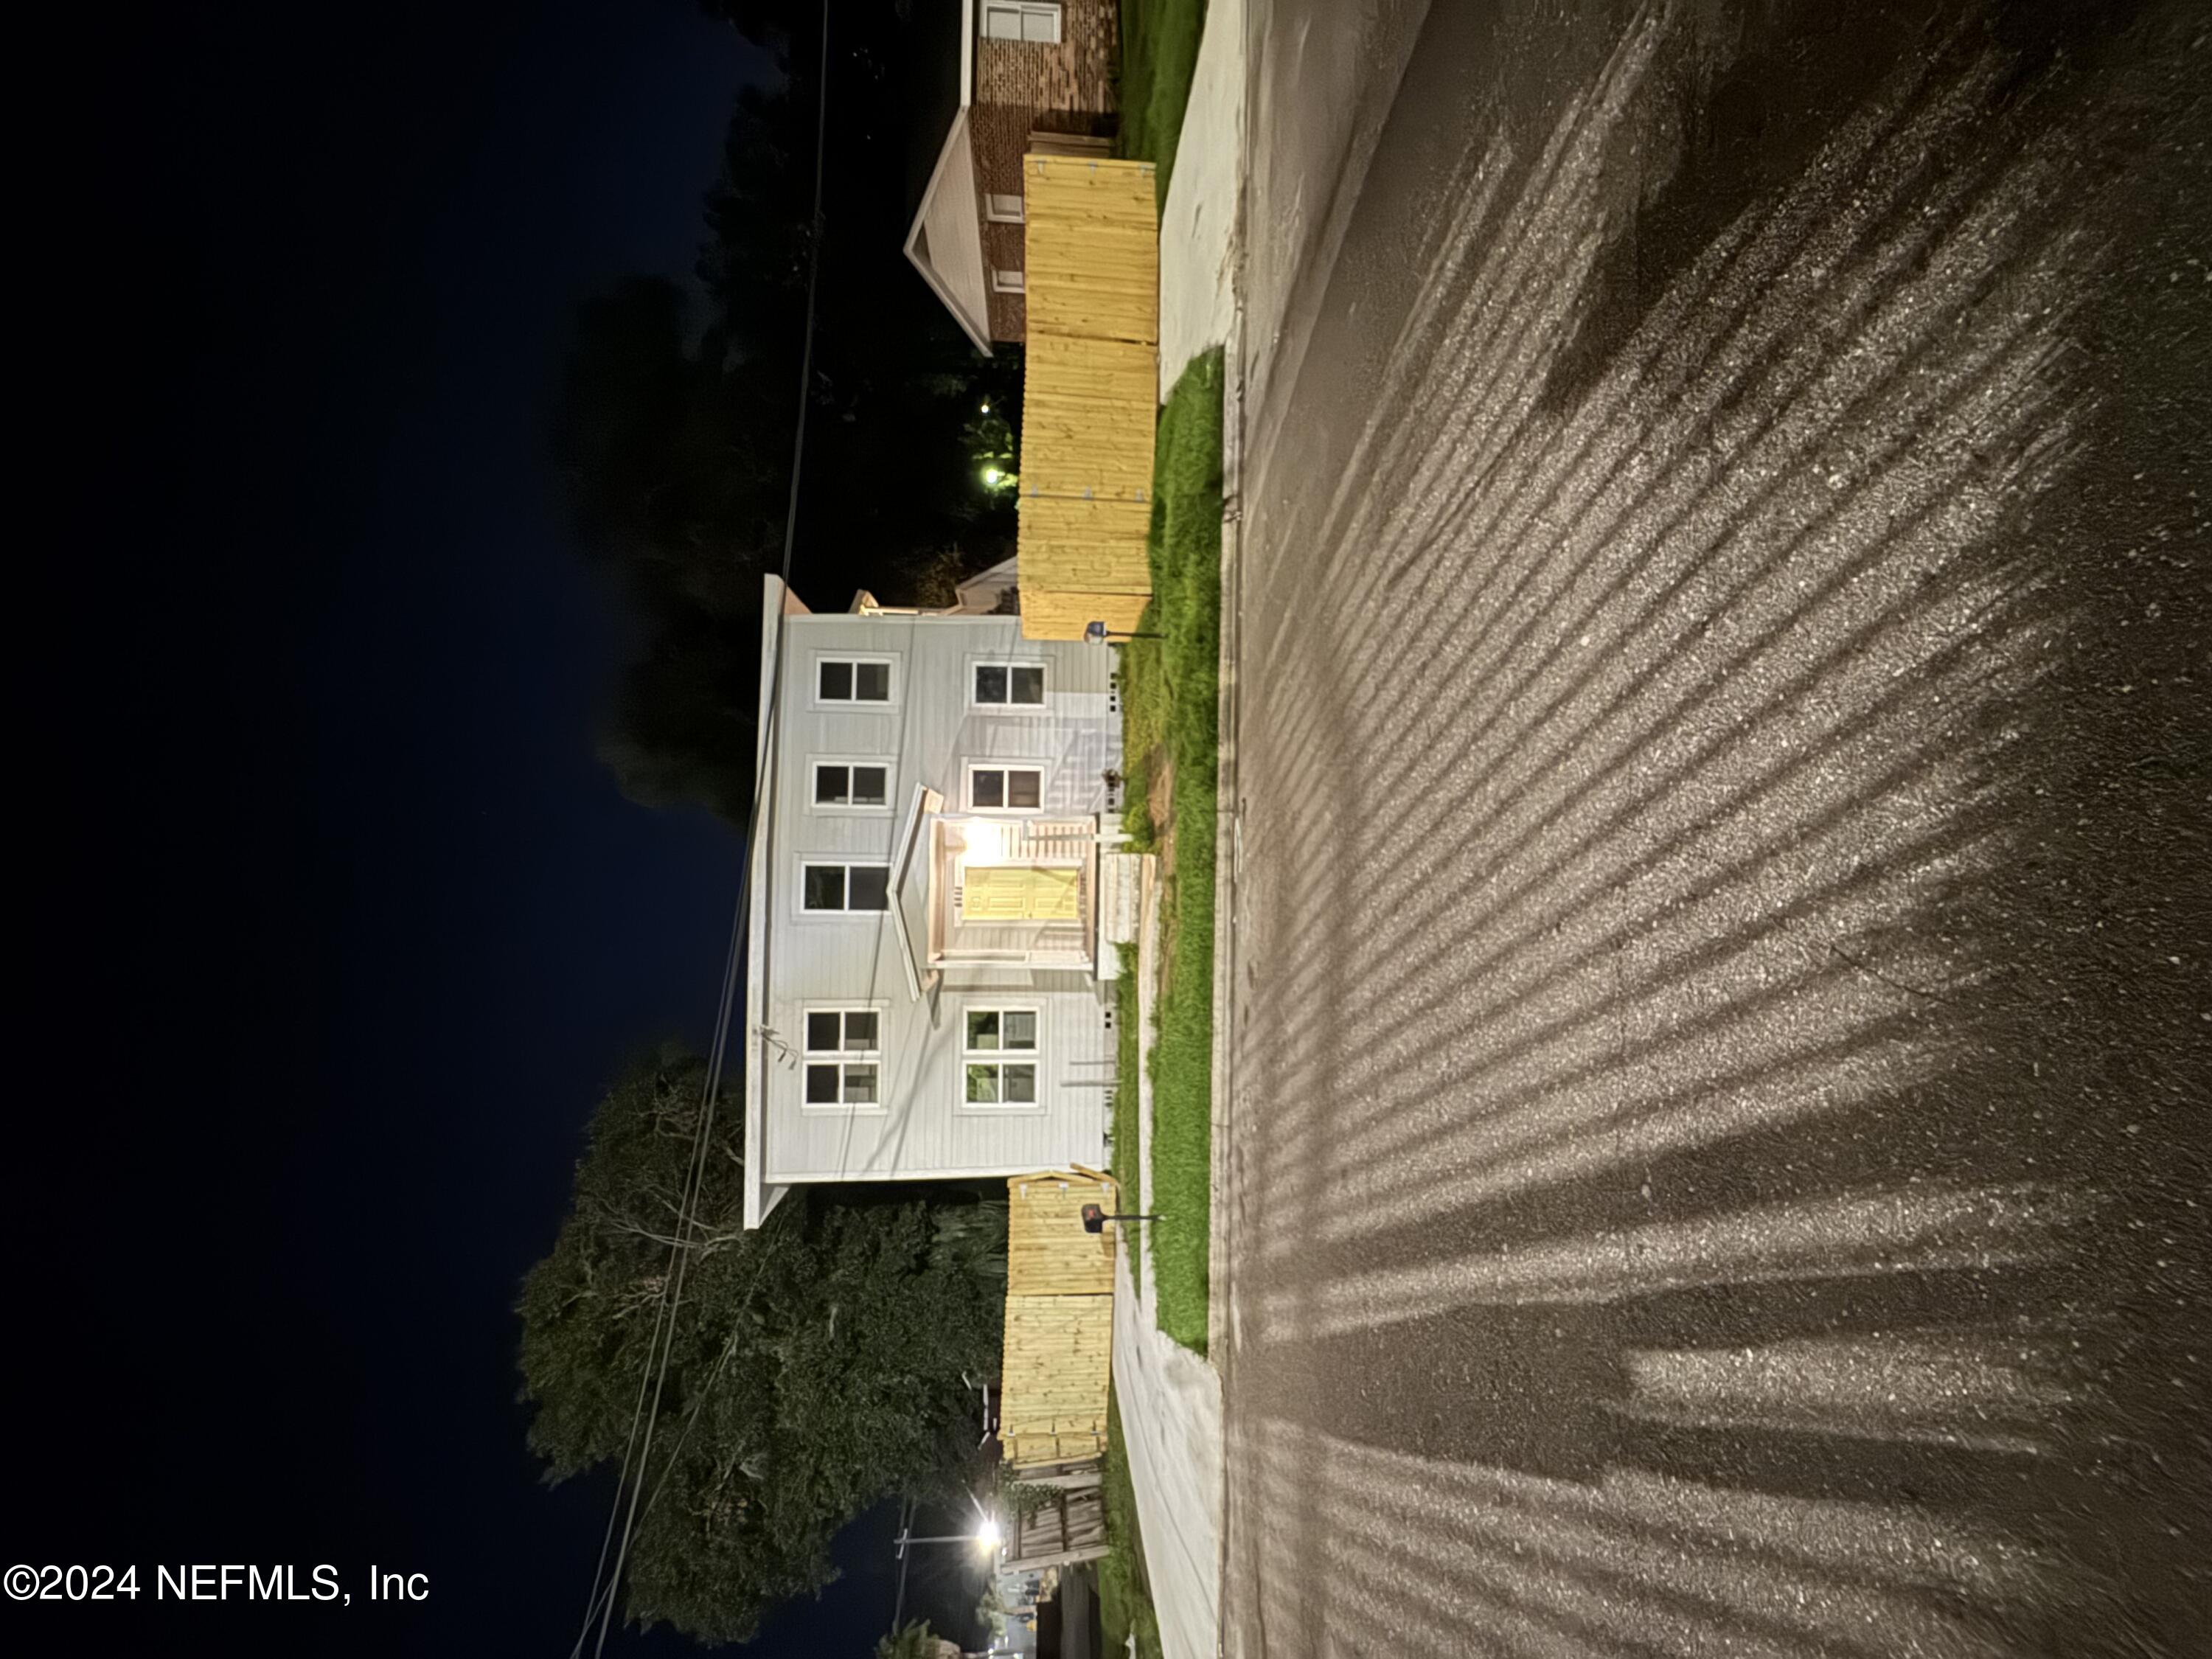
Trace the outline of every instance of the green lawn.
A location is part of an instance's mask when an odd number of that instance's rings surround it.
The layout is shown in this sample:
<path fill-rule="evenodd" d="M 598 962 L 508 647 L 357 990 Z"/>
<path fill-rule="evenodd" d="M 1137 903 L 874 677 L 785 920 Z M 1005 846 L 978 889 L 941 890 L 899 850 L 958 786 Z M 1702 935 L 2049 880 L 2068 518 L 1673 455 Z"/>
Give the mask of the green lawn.
<path fill-rule="evenodd" d="M 1097 1563 L 1104 1652 L 1116 1659 L 1127 1652 L 1129 1637 L 1135 1635 L 1139 1659 L 1159 1659 L 1162 1652 L 1156 1613 L 1149 1595 L 1132 1479 L 1116 1402 L 1109 1391 L 1110 1431 L 1102 1491 L 1106 1509 L 1109 1553 Z"/>
<path fill-rule="evenodd" d="M 1120 149 L 1122 155 L 1156 163 L 1158 200 L 1164 204 L 1200 46 L 1205 15 L 1205 0 L 1123 0 L 1121 9 Z"/>
<path fill-rule="evenodd" d="M 1162 637 L 1133 641 L 1121 649 L 1125 761 L 1132 827 L 1149 826 L 1148 804 L 1163 765 L 1169 773 L 1168 822 L 1161 851 L 1161 946 L 1164 958 L 1152 1065 L 1154 1107 L 1150 1206 L 1164 1218 L 1151 1226 L 1160 1327 L 1176 1340 L 1202 1353 L 1206 1347 L 1210 1224 L 1212 1048 L 1222 484 L 1223 358 L 1218 349 L 1194 361 L 1178 381 L 1160 418 L 1150 544 L 1153 598 L 1139 632 Z"/>

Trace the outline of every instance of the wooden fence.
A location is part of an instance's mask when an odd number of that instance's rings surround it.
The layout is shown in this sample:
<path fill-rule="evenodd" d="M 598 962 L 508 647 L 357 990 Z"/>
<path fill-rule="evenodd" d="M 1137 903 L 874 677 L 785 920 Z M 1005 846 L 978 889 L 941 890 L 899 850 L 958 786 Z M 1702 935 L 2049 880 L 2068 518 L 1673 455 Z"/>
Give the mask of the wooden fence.
<path fill-rule="evenodd" d="M 1007 1296 L 1000 1400 L 1000 1436 L 1007 1463 L 1018 1468 L 1102 1455 L 1108 1438 L 1114 1273 L 1113 1235 L 1085 1232 L 1079 1212 L 1086 1202 L 1113 1209 L 1115 1184 L 1104 1177 L 1073 1170 L 1018 1176 L 1010 1180 Z"/>
<path fill-rule="evenodd" d="M 1025 354 L 1018 550 L 1023 634 L 1030 638 L 1079 639 L 1090 621 L 1103 621 L 1115 634 L 1133 631 L 1152 590 L 1146 556 L 1158 405 L 1158 252 L 1154 170 L 1150 163 L 1032 153 L 1025 158 Z"/>
<path fill-rule="evenodd" d="M 1101 1462 L 1094 1458 L 1080 1463 L 1052 1465 L 1046 1469 L 1024 1469 L 1024 1484 L 1044 1488 L 1035 1504 L 1017 1516 L 1008 1534 L 1001 1565 L 1006 1571 L 1031 1571 L 1097 1559 L 1109 1551 Z"/>

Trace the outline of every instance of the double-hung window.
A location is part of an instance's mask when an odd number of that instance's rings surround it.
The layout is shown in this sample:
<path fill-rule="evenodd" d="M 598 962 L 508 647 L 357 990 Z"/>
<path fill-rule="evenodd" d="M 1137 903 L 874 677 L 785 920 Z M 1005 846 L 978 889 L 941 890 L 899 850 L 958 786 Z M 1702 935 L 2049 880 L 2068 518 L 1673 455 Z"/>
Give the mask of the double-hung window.
<path fill-rule="evenodd" d="M 973 764 L 968 770 L 968 805 L 971 810 L 1030 811 L 1041 809 L 1042 770 L 1039 767 Z"/>
<path fill-rule="evenodd" d="M 1040 44 L 1056 44 L 1061 40 L 1061 7 L 1057 0 L 984 0 L 982 32 L 986 39 Z"/>
<path fill-rule="evenodd" d="M 892 661 L 887 658 L 851 657 L 824 657 L 816 659 L 816 702 L 822 704 L 888 705 L 892 700 Z"/>
<path fill-rule="evenodd" d="M 1040 663 L 975 663 L 972 674 L 972 704 L 977 708 L 1017 709 L 1042 708 L 1045 702 L 1045 666 Z"/>
<path fill-rule="evenodd" d="M 885 763 L 840 761 L 816 761 L 812 768 L 811 805 L 819 811 L 878 811 L 889 808 L 890 767 Z"/>
<path fill-rule="evenodd" d="M 990 222 L 1021 224 L 1025 221 L 1024 196 L 1021 193 L 987 192 L 985 198 L 985 217 Z"/>
<path fill-rule="evenodd" d="M 880 1014 L 873 1009 L 810 1008 L 805 1012 L 805 1103 L 809 1106 L 873 1106 L 880 1103 Z"/>
<path fill-rule="evenodd" d="M 994 267 L 992 273 L 993 288 L 994 292 L 1006 295 L 1021 295 L 1025 293 L 1025 272 L 1023 269 Z"/>
<path fill-rule="evenodd" d="M 803 910 L 812 913 L 882 912 L 889 908 L 889 866 L 884 863 L 806 862 L 801 867 L 801 900 Z"/>
<path fill-rule="evenodd" d="M 1034 1007 L 970 1006 L 964 1012 L 964 1102 L 970 1106 L 1030 1107 L 1038 1103 L 1039 1014 Z"/>

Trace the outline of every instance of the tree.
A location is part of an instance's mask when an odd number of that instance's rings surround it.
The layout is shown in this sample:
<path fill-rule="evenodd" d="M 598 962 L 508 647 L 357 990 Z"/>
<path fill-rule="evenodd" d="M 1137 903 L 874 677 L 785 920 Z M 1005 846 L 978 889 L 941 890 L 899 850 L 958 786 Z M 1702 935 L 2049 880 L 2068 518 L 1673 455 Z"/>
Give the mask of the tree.
<path fill-rule="evenodd" d="M 816 604 L 840 606 L 861 586 L 890 603 L 912 603 L 1012 554 L 1022 365 L 1018 350 L 981 356 L 903 257 L 910 161 L 931 114 L 924 68 L 949 21 L 890 7 L 841 7 L 836 17 L 821 222 L 813 220 L 819 9 L 793 0 L 738 0 L 714 9 L 775 52 L 786 74 L 778 86 L 741 92 L 727 130 L 720 179 L 708 194 L 696 285 L 635 276 L 589 301 L 580 312 L 553 435 L 568 514 L 588 557 L 614 575 L 641 627 L 598 745 L 630 795 L 652 805 L 696 801 L 741 824 L 751 798 L 763 574 L 779 567 L 787 520 L 811 257 L 820 241 L 814 357 L 806 380 L 806 439 L 793 548 L 794 584 Z"/>
<path fill-rule="evenodd" d="M 645 1626 L 664 1620 L 706 1642 L 744 1640 L 775 1601 L 817 1589 L 834 1577 L 829 1547 L 839 1526 L 877 1502 L 895 1496 L 945 1496 L 960 1486 L 974 1453 L 973 1402 L 964 1376 L 995 1368 L 1003 1325 L 1005 1216 L 1002 1206 L 888 1200 L 841 1204 L 792 1194 L 757 1232 L 742 1228 L 742 1119 L 727 1107 L 716 1115 L 693 1225 L 681 1232 L 690 1256 L 626 1577 L 626 1617 Z M 528 1438 L 554 1481 L 622 1462 L 649 1354 L 700 1110 L 704 1062 L 672 1050 L 632 1067 L 600 1103 L 576 1176 L 572 1205 L 551 1252 L 527 1276 L 520 1302 L 522 1399 L 533 1408 Z"/>
<path fill-rule="evenodd" d="M 947 1644 L 933 1633 L 927 1620 L 910 1621 L 879 1640 L 876 1651 L 876 1659 L 936 1659 Z"/>

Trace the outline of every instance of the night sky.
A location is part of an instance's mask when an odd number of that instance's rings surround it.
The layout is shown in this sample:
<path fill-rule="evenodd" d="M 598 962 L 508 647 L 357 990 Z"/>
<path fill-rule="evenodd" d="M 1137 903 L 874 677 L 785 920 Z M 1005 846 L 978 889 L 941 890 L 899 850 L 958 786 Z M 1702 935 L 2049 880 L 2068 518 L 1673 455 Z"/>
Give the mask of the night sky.
<path fill-rule="evenodd" d="M 514 1396 L 518 1280 L 554 1237 L 591 1106 L 627 1054 L 664 1035 L 705 1040 L 737 887 L 738 837 L 703 814 L 646 811 L 623 799 L 591 745 L 624 645 L 623 609 L 568 542 L 547 455 L 551 402 L 576 302 L 629 270 L 689 276 L 733 94 L 775 65 L 686 0 L 327 9 L 239 5 L 86 12 L 65 38 L 20 39 L 14 252 L 35 295 L 19 313 L 16 570 L 29 579 L 13 619 L 21 933 L 7 1164 L 11 1461 L 0 1561 L 138 1565 L 137 1606 L 0 1607 L 0 1648 L 72 1651 L 565 1655 L 580 1617 L 610 1487 L 540 1487 Z M 884 1516 L 842 1551 L 863 1571 L 770 1626 L 755 1652 L 864 1653 L 890 1617 Z M 153 1606 L 154 1565 L 192 1562 L 334 1564 L 354 1607 Z M 369 1564 L 428 1575 L 423 1607 L 366 1606 Z M 667 1635 L 610 1650 L 696 1652 Z"/>

